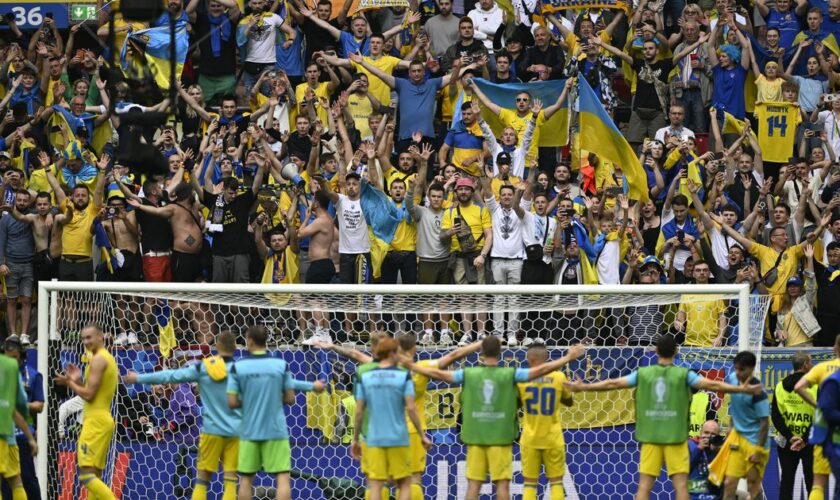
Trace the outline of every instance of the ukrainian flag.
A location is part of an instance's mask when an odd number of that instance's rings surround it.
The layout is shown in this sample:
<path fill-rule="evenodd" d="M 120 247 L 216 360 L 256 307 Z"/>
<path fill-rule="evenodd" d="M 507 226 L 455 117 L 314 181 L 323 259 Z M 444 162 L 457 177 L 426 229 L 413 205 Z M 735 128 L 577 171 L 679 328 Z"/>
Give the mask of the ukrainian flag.
<path fill-rule="evenodd" d="M 99 218 L 95 218 L 94 223 L 94 241 L 97 247 L 100 249 L 101 259 L 105 264 L 109 272 L 113 274 L 115 268 L 119 267 L 119 264 L 116 255 L 105 230 Z"/>
<path fill-rule="evenodd" d="M 143 48 L 146 63 L 150 69 L 156 84 L 162 89 L 168 89 L 170 78 L 170 38 L 169 25 L 135 31 L 130 34 L 123 45 L 120 56 L 120 64 L 124 72 L 128 69 L 129 63 L 126 56 L 128 43 L 133 42 Z M 188 51 L 188 41 L 186 25 L 183 21 L 177 21 L 175 31 L 175 61 L 176 79 L 180 79 Z"/>
<path fill-rule="evenodd" d="M 600 158 L 605 159 L 620 166 L 628 184 L 628 198 L 645 202 L 649 201 L 649 193 L 646 174 L 638 158 L 633 150 L 607 113 L 587 81 L 582 78 L 578 78 L 579 102 L 579 122 L 581 141 L 581 146 L 585 149 L 596 153 Z"/>
<path fill-rule="evenodd" d="M 110 120 L 105 121 L 99 125 L 94 127 L 95 115 L 88 113 L 78 116 L 61 106 L 57 105 L 52 105 L 53 113 L 50 118 L 50 126 L 48 133 L 50 143 L 54 145 L 60 145 L 64 143 L 62 135 L 59 128 L 62 124 L 66 126 L 71 141 L 78 140 L 76 136 L 76 132 L 79 128 L 83 128 L 87 130 L 90 146 L 97 155 L 101 155 L 104 147 L 112 139 L 112 130 Z"/>
<path fill-rule="evenodd" d="M 511 107 L 515 102 L 515 98 L 518 93 L 524 91 L 529 93 L 532 99 L 539 99 L 542 103 L 544 108 L 554 104 L 560 96 L 565 85 L 565 80 L 553 80 L 525 83 L 496 84 L 480 78 L 476 78 L 472 80 L 489 99 L 503 107 Z M 566 104 L 541 125 L 538 147 L 556 147 L 565 146 L 568 142 L 568 116 Z M 490 127 L 496 137 L 500 137 L 504 128 L 498 116 L 484 108 L 482 112 L 482 117 Z M 463 100 L 463 91 L 454 107 L 452 124 L 458 123 L 461 119 L 461 112 L 460 107 Z"/>
<path fill-rule="evenodd" d="M 153 307 L 153 313 L 157 322 L 159 338 L 159 350 L 162 357 L 167 358 L 171 356 L 172 351 L 177 345 L 174 330 L 171 319 L 171 307 L 166 299 L 158 299 L 156 304 Z"/>

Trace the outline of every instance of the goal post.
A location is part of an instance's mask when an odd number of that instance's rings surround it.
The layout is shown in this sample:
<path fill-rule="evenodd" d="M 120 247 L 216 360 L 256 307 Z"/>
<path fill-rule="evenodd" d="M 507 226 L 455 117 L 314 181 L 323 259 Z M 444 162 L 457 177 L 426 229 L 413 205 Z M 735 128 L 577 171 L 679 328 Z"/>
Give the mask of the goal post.
<path fill-rule="evenodd" d="M 72 419 L 59 421 L 59 406 L 71 396 L 57 392 L 51 376 L 68 361 L 80 359 L 83 349 L 78 333 L 83 325 L 94 321 L 105 327 L 107 348 L 114 349 L 121 373 L 181 366 L 209 354 L 213 335 L 228 330 L 241 337 L 247 325 L 264 324 L 271 331 L 269 350 L 287 360 L 296 378 L 330 378 L 329 395 L 298 395 L 287 416 L 291 438 L 294 498 L 320 499 L 329 484 L 314 478 L 320 474 L 358 486 L 363 480 L 340 435 L 341 398 L 349 394 L 348 386 L 354 367 L 334 354 L 298 345 L 320 316 L 331 331 L 363 342 L 375 330 L 420 336 L 430 320 L 434 330 L 450 327 L 454 335 L 472 316 L 472 332 L 495 333 L 500 311 L 516 319 L 520 336 L 545 338 L 554 358 L 576 338 L 585 337 L 595 344 L 585 358 L 565 368 L 567 376 L 595 380 L 625 374 L 653 358 L 645 345 L 626 345 L 627 336 L 632 336 L 630 316 L 645 308 L 660 311 L 658 330 L 670 331 L 678 309 L 720 304 L 721 321 L 704 320 L 709 324 L 691 325 L 694 329 L 722 331 L 737 341 L 720 348 L 687 348 L 681 363 L 718 378 L 737 350 L 752 350 L 759 358 L 769 297 L 750 294 L 747 285 L 363 285 L 302 285 L 61 282 L 39 283 L 38 332 L 38 368 L 47 383 L 45 407 L 36 420 L 39 449 L 36 466 L 44 498 L 76 498 L 80 490 L 76 476 Z M 178 422 L 177 429 L 138 430 L 134 419 L 137 401 L 155 397 L 175 400 L 174 389 L 120 389 L 114 407 L 117 428 L 104 477 L 125 499 L 167 494 L 168 498 L 190 497 L 199 419 L 181 407 L 180 413 L 167 409 Z M 585 396 L 576 401 L 577 409 L 563 409 L 560 415 L 567 433 L 567 491 L 579 491 L 581 496 L 633 493 L 636 470 L 627 461 L 639 460 L 632 436 L 632 397 L 602 398 Z M 432 382 L 427 393 L 426 423 L 435 444 L 429 453 L 424 481 L 425 498 L 453 498 L 464 488 L 463 449 L 458 438 L 459 389 Z M 155 320 L 162 304 L 168 309 L 180 345 L 169 359 L 160 355 Z M 454 348 L 443 346 L 418 346 L 420 359 L 436 358 Z M 504 362 L 513 365 L 525 364 L 523 347 L 505 348 Z M 140 337 L 126 346 L 114 346 L 115 338 L 128 331 Z M 521 483 L 515 446 L 514 483 Z M 478 361 L 472 355 L 456 366 L 470 366 Z M 663 496 L 668 487 L 658 482 L 657 491 Z M 218 491 L 221 481 L 216 476 L 211 491 Z M 583 444 L 600 438 L 605 446 Z M 603 473 L 600 481 L 585 477 Z"/>

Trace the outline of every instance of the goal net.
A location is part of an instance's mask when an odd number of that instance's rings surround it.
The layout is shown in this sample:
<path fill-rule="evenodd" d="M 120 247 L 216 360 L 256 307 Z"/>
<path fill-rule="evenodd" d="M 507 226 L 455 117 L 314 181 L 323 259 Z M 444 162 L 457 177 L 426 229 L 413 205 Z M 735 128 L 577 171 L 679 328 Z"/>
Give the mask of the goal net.
<path fill-rule="evenodd" d="M 592 381 L 621 376 L 656 360 L 651 347 L 657 334 L 675 334 L 683 346 L 677 361 L 710 378 L 721 379 L 731 370 L 731 359 L 740 349 L 760 353 L 769 299 L 736 285 L 674 286 L 362 286 L 70 283 L 53 282 L 40 284 L 38 367 L 46 376 L 85 359 L 79 332 L 87 323 L 99 323 L 106 333 L 106 347 L 115 355 L 121 374 L 182 367 L 212 353 L 215 334 L 230 330 L 241 347 L 236 357 L 245 355 L 243 334 L 249 325 L 264 325 L 270 330 L 269 351 L 288 361 L 296 379 L 328 379 L 330 389 L 323 394 L 299 393 L 287 412 L 292 454 L 293 499 L 363 499 L 364 478 L 349 452 L 346 405 L 356 365 L 334 352 L 300 344 L 315 332 L 365 352 L 371 332 L 422 336 L 430 330 L 432 344 L 418 346 L 418 359 L 438 359 L 456 346 L 441 344 L 442 332 L 457 342 L 468 331 L 475 339 L 481 334 L 515 335 L 517 345 L 503 349 L 503 363 L 510 366 L 526 365 L 524 343 L 544 341 L 556 359 L 570 343 L 589 343 L 586 355 L 565 368 L 567 377 Z M 103 479 L 120 499 L 191 497 L 201 423 L 201 402 L 196 388 L 189 385 L 148 386 L 120 384 L 113 408 L 116 427 Z M 567 468 L 564 483 L 567 498 L 631 498 L 636 488 L 639 452 L 633 433 L 635 416 L 632 391 L 576 394 L 573 407 L 560 409 L 565 432 Z M 38 421 L 38 475 L 45 498 L 68 500 L 86 497 L 76 471 L 76 444 L 82 416 L 80 400 L 47 378 L 47 404 Z M 433 442 L 423 479 L 424 499 L 463 498 L 466 491 L 465 448 L 459 440 L 460 389 L 432 381 L 425 402 L 427 432 Z M 719 394 L 698 393 L 692 400 L 692 432 L 709 417 L 726 424 Z M 518 446 L 514 446 L 512 496 L 523 493 Z M 256 498 L 273 498 L 272 481 L 258 474 Z M 672 491 L 662 475 L 653 493 L 656 498 L 671 498 Z M 221 498 L 222 482 L 218 473 L 209 487 L 209 498 Z M 475 353 L 455 363 L 451 368 L 477 364 Z M 163 323 L 172 325 L 174 342 L 160 332 Z M 548 498 L 545 482 L 540 484 L 540 498 Z"/>

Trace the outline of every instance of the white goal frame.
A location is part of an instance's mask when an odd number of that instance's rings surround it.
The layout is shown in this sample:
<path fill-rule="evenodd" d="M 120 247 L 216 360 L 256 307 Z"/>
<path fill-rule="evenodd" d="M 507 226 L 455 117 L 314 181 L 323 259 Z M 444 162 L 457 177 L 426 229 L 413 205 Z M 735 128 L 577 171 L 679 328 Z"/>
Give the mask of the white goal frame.
<path fill-rule="evenodd" d="M 691 284 L 687 285 L 429 285 L 350 285 L 342 284 L 314 285 L 194 283 L 74 282 L 49 281 L 39 283 L 37 311 L 38 325 L 38 370 L 46 378 L 54 376 L 49 371 L 49 343 L 43 339 L 58 340 L 58 334 L 56 318 L 58 313 L 58 292 L 94 292 L 131 294 L 198 293 L 202 294 L 213 293 L 235 294 L 240 293 L 264 294 L 268 293 L 297 294 L 309 293 L 342 295 L 355 294 L 378 295 L 435 295 L 439 294 L 500 295 L 510 294 L 523 295 L 608 295 L 612 294 L 663 295 L 706 295 L 711 294 L 738 295 L 738 324 L 739 350 L 750 349 L 750 290 L 748 285 Z M 55 403 L 46 396 L 43 409 L 37 416 L 37 440 L 40 448 L 36 461 L 36 471 L 43 499 L 47 497 L 49 455 L 48 436 L 48 425 L 49 405 Z"/>

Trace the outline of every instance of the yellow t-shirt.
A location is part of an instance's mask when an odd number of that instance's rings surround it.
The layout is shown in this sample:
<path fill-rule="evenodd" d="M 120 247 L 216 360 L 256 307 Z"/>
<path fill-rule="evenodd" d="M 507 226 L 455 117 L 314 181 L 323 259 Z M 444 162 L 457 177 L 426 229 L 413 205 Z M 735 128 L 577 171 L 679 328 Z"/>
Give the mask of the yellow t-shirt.
<path fill-rule="evenodd" d="M 369 118 L 373 111 L 372 105 L 370 99 L 366 96 L 360 96 L 352 92 L 348 97 L 348 109 L 354 121 L 355 127 L 359 132 L 362 140 L 367 140 L 373 138 L 373 132 L 370 128 L 369 122 Z"/>
<path fill-rule="evenodd" d="M 416 372 L 412 372 L 412 380 L 414 384 L 415 392 L 415 403 L 419 419 L 424 430 L 426 429 L 428 424 L 426 418 L 426 396 L 429 378 Z M 431 368 L 438 368 L 438 360 L 420 360 L 415 365 Z M 417 432 L 406 412 L 406 421 L 409 433 L 415 433 Z"/>
<path fill-rule="evenodd" d="M 467 103 L 472 102 L 473 94 L 465 91 L 460 83 L 456 83 L 457 89 L 453 96 L 449 94 L 449 85 L 445 86 L 440 89 L 441 103 L 441 121 L 448 123 L 452 122 L 457 102 L 462 91 L 464 93 L 462 102 Z"/>
<path fill-rule="evenodd" d="M 498 117 L 504 126 L 513 128 L 517 134 L 517 146 L 521 146 L 525 131 L 529 122 L 533 117 L 533 113 L 529 111 L 525 116 L 519 116 L 515 110 L 502 108 Z M 537 119 L 537 125 L 534 130 L 531 145 L 526 158 L 526 163 L 537 156 L 540 137 L 540 127 L 545 121 L 545 115 L 541 110 Z"/>
<path fill-rule="evenodd" d="M 90 257 L 92 252 L 93 235 L 91 232 L 91 227 L 102 206 L 95 206 L 92 199 L 84 211 L 75 210 L 71 221 L 64 226 L 62 234 L 62 253 L 65 255 Z M 69 199 L 65 199 L 60 208 L 62 213 L 66 214 Z"/>
<path fill-rule="evenodd" d="M 773 295 L 773 303 L 771 307 L 771 312 L 777 312 L 781 297 L 785 292 L 787 280 L 796 274 L 798 269 L 798 262 L 804 255 L 801 244 L 789 247 L 784 251 L 777 268 L 777 272 L 778 276 L 773 285 L 767 287 L 770 294 Z M 779 255 L 778 252 L 767 246 L 756 243 L 753 243 L 750 248 L 749 253 L 758 259 L 760 266 L 760 275 L 763 276 L 772 269 Z"/>
<path fill-rule="evenodd" d="M 37 192 L 52 192 L 52 188 L 49 183 L 46 176 L 46 170 L 42 168 L 31 170 L 26 185 L 27 189 Z"/>
<path fill-rule="evenodd" d="M 384 107 L 390 105 L 391 89 L 379 78 L 365 68 L 351 61 L 352 68 L 357 72 L 367 75 L 369 84 L 369 91 Z M 401 60 L 392 56 L 384 55 L 375 60 L 369 56 L 363 56 L 364 60 L 384 73 L 390 75 Z"/>
<path fill-rule="evenodd" d="M 713 296 L 691 295 L 683 295 L 678 310 L 686 314 L 685 335 L 685 346 L 713 347 L 714 339 L 719 336 L 718 319 L 725 314 L 726 307 L 724 301 Z"/>
<path fill-rule="evenodd" d="M 578 48 L 579 42 L 578 36 L 571 31 L 565 38 L 568 49 L 567 53 L 574 55 Z M 611 44 L 611 36 L 604 30 L 597 32 L 597 35 L 603 43 Z M 602 48 L 601 53 L 606 56 L 610 57 L 613 55 Z M 587 56 L 582 52 L 577 55 L 578 60 L 583 59 Z"/>
<path fill-rule="evenodd" d="M 416 225 L 413 219 L 410 224 L 404 217 L 398 225 L 393 239 L 388 250 L 401 251 L 415 251 L 417 234 Z M 405 205 L 404 200 L 402 203 L 396 204 L 399 209 L 404 209 Z"/>
<path fill-rule="evenodd" d="M 484 207 L 472 203 L 466 207 L 460 207 L 460 214 L 463 219 L 462 223 L 462 229 L 464 224 L 468 225 L 471 232 L 476 242 L 475 250 L 478 251 L 482 249 L 485 243 L 485 239 L 483 238 L 484 230 L 491 228 L 491 219 L 489 211 Z M 444 230 L 453 228 L 453 220 L 460 215 L 455 207 L 450 207 L 445 213 L 440 228 Z M 460 252 L 461 250 L 457 236 L 453 235 L 451 239 L 451 252 Z"/>
<path fill-rule="evenodd" d="M 318 100 L 318 104 L 316 110 L 316 114 L 325 129 L 328 129 L 329 125 L 328 117 L 329 107 L 330 93 L 328 89 L 328 82 L 320 82 L 313 92 L 315 96 Z M 296 102 L 301 103 L 305 98 L 305 91 L 308 85 L 305 82 L 298 85 L 295 90 Z M 295 116 L 290 116 L 290 126 L 291 130 L 295 130 L 295 126 L 294 121 L 301 112 L 300 103 L 296 108 Z"/>
<path fill-rule="evenodd" d="M 85 417 L 93 413 L 106 413 L 111 416 L 111 406 L 116 392 L 119 372 L 114 358 L 105 348 L 100 348 L 93 357 L 100 356 L 106 360 L 106 367 L 102 375 L 101 383 L 92 401 L 88 401 L 84 402 L 83 415 Z M 93 358 L 92 358 L 85 368 L 85 381 L 89 380 L 89 376 L 90 368 Z"/>
<path fill-rule="evenodd" d="M 401 179 L 407 183 L 416 181 L 416 173 L 408 173 L 404 172 L 393 166 L 384 172 L 384 176 L 386 189 L 390 186 L 391 182 L 395 179 Z"/>
<path fill-rule="evenodd" d="M 265 266 L 261 282 L 265 284 L 278 283 L 289 284 L 300 283 L 299 268 L 299 258 L 298 254 L 292 251 L 291 247 L 287 247 L 281 255 L 274 254 L 270 255 L 265 258 Z"/>
<path fill-rule="evenodd" d="M 492 191 L 497 201 L 499 200 L 500 196 L 500 191 L 501 187 L 505 185 L 509 185 L 515 187 L 523 181 L 520 178 L 512 175 L 505 181 L 496 177 L 491 180 L 491 185 Z"/>
<path fill-rule="evenodd" d="M 784 315 L 784 321 L 781 327 L 787 332 L 787 339 L 785 343 L 785 347 L 793 347 L 811 343 L 811 338 L 807 336 L 793 316 L 792 312 L 789 312 Z"/>
<path fill-rule="evenodd" d="M 813 367 L 809 372 L 804 375 L 804 379 L 808 381 L 813 386 L 818 386 L 827 378 L 840 368 L 840 359 L 836 358 L 832 360 L 822 362 Z"/>
<path fill-rule="evenodd" d="M 781 88 L 784 81 L 782 78 L 778 77 L 772 81 L 768 80 L 763 74 L 757 77 L 755 81 L 757 91 L 756 102 L 782 102 L 783 98 Z"/>
<path fill-rule="evenodd" d="M 520 445 L 538 449 L 555 449 L 564 445 L 564 440 L 559 408 L 562 400 L 571 397 L 571 393 L 563 387 L 563 383 L 567 380 L 565 375 L 558 370 L 532 381 L 517 384 L 523 411 L 522 418 L 522 432 L 520 440 Z"/>

